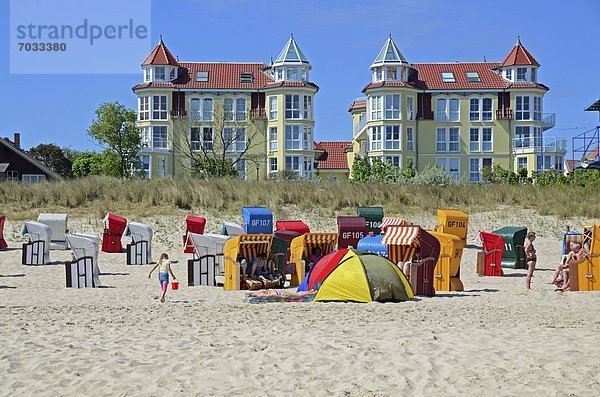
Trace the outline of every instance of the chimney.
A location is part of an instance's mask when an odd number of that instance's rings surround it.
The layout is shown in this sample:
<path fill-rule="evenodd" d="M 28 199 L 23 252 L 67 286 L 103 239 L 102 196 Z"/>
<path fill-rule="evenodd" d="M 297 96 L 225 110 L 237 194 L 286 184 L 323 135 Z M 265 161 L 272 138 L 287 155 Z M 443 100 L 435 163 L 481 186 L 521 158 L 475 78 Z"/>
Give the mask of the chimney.
<path fill-rule="evenodd" d="M 20 134 L 19 132 L 15 132 L 14 134 L 13 143 L 16 147 L 20 148 Z"/>

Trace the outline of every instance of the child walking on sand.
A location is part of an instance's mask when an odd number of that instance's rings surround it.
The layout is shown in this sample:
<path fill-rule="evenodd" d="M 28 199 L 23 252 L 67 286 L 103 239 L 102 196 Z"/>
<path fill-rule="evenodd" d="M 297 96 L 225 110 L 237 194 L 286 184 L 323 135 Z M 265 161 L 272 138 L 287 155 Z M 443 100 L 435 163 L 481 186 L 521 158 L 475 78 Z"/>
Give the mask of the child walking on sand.
<path fill-rule="evenodd" d="M 161 284 L 162 292 L 160 299 L 161 304 L 165 302 L 165 298 L 169 282 L 169 273 L 174 281 L 176 278 L 172 271 L 171 267 L 171 263 L 167 254 L 163 252 L 156 264 L 149 273 L 148 278 L 150 279 L 152 274 L 157 268 L 159 269 L 158 273 L 159 283 Z"/>

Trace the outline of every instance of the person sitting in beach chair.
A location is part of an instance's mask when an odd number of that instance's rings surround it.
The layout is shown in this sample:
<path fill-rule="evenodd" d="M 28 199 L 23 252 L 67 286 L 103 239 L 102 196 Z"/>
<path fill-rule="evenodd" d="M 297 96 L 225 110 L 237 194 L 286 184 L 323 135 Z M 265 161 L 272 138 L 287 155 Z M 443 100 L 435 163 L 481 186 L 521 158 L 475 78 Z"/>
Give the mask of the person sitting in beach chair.
<path fill-rule="evenodd" d="M 586 250 L 581 248 L 581 244 L 577 243 L 572 243 L 572 252 L 570 252 L 565 261 L 566 263 L 562 267 L 563 279 L 564 281 L 562 287 L 558 288 L 557 291 L 565 292 L 570 290 L 570 286 L 571 280 L 570 271 L 571 267 L 575 265 L 583 262 L 589 258 L 589 252 Z"/>
<path fill-rule="evenodd" d="M 248 263 L 245 257 L 241 254 L 237 256 L 236 262 L 240 267 L 240 275 L 242 280 L 245 280 L 248 276 L 247 271 Z"/>
<path fill-rule="evenodd" d="M 314 265 L 315 264 L 323 257 L 321 248 L 317 246 L 313 249 L 311 254 L 309 256 L 307 261 L 307 267 L 306 272 L 310 271 Z"/>

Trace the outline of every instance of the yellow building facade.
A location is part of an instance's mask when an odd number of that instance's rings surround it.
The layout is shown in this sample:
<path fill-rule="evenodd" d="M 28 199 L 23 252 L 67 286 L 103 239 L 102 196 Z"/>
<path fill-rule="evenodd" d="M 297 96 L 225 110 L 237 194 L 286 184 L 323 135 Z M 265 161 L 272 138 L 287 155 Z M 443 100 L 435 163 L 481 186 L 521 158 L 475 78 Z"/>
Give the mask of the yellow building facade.
<path fill-rule="evenodd" d="M 533 171 L 562 170 L 566 146 L 566 140 L 547 136 L 543 133 L 554 126 L 555 115 L 543 113 L 543 98 L 549 88 L 537 81 L 537 70 L 540 65 L 519 41 L 503 62 L 409 64 L 390 36 L 370 68 L 372 76 L 371 82 L 363 90 L 364 97 L 356 99 L 349 108 L 353 122 L 352 152 L 347 154 L 350 166 L 357 155 L 371 159 L 378 158 L 395 166 L 406 167 L 410 159 L 417 171 L 435 165 L 444 169 L 455 179 L 465 179 L 472 182 L 482 182 L 482 169 L 496 164 L 513 171 L 524 168 L 530 175 Z"/>

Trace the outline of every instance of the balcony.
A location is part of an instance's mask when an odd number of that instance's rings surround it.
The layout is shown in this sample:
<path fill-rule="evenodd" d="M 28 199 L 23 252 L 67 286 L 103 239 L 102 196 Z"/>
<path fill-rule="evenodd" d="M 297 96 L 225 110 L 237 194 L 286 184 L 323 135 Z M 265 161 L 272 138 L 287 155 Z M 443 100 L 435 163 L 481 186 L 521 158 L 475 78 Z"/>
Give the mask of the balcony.
<path fill-rule="evenodd" d="M 544 131 L 554 127 L 556 123 L 556 114 L 554 113 L 544 113 L 542 116 L 542 127 Z"/>
<path fill-rule="evenodd" d="M 187 118 L 187 112 L 184 110 L 172 110 L 170 113 L 170 114 L 173 119 L 177 119 L 179 118 L 183 119 Z"/>
<path fill-rule="evenodd" d="M 250 119 L 267 119 L 267 116 L 265 108 L 256 108 L 250 110 L 249 115 Z"/>
<path fill-rule="evenodd" d="M 509 108 L 504 108 L 506 109 L 498 109 L 496 113 L 496 116 L 497 120 L 512 120 L 513 118 L 513 110 Z"/>
<path fill-rule="evenodd" d="M 357 124 L 354 128 L 354 135 L 352 136 L 356 137 L 365 127 L 367 122 L 367 119 L 366 114 Z"/>
<path fill-rule="evenodd" d="M 567 150 L 567 141 L 565 138 L 555 137 L 544 137 L 543 139 L 539 137 L 534 138 L 532 137 L 521 137 L 513 139 L 513 153 L 517 154 L 534 153 L 550 153 L 565 154 Z"/>

